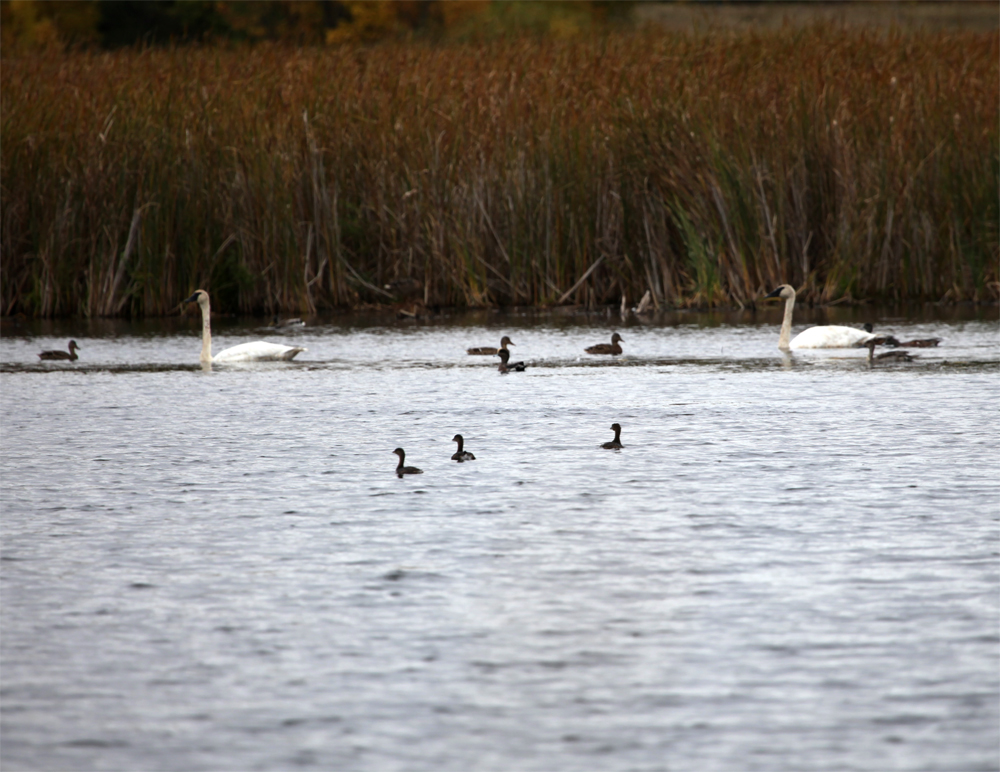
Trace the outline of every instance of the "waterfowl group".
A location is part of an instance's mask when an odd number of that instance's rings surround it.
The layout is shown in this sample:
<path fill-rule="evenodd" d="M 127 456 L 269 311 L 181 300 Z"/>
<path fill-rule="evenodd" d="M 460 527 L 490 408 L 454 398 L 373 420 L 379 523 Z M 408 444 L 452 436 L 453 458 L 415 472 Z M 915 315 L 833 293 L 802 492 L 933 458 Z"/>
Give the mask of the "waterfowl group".
<path fill-rule="evenodd" d="M 881 345 L 903 348 L 926 348 L 938 346 L 942 339 L 937 337 L 908 340 L 901 342 L 891 335 L 874 333 L 871 323 L 865 323 L 862 329 L 838 325 L 821 325 L 808 328 L 793 338 L 791 332 L 796 293 L 790 284 L 781 284 L 764 297 L 785 300 L 784 316 L 779 335 L 778 347 L 782 350 L 862 347 Z M 259 361 L 289 361 L 307 348 L 260 341 L 238 344 L 212 355 L 210 298 L 206 291 L 198 289 L 183 303 L 198 302 L 202 318 L 202 347 L 200 357 L 201 363 L 229 363 Z M 496 355 L 501 359 L 498 369 L 499 373 L 522 372 L 527 368 L 524 362 L 510 362 L 508 346 L 515 345 L 508 335 L 501 337 L 499 348 L 487 347 L 467 348 L 468 355 Z M 623 350 L 620 343 L 624 340 L 618 332 L 613 332 L 610 343 L 592 345 L 584 349 L 587 354 L 618 356 Z M 77 361 L 80 348 L 74 339 L 68 342 L 68 351 L 49 350 L 38 353 L 40 360 Z M 276 315 L 273 319 L 272 329 L 282 329 L 305 325 L 300 318 L 282 320 Z M 895 359 L 911 361 L 913 357 L 905 352 L 875 356 L 871 352 L 869 359 Z"/>
<path fill-rule="evenodd" d="M 81 350 L 75 340 L 70 340 L 68 344 L 68 351 L 56 350 L 48 350 L 40 352 L 38 355 L 41 360 L 62 360 L 75 361 L 78 359 L 77 350 Z"/>
<path fill-rule="evenodd" d="M 499 348 L 487 347 L 473 347 L 466 350 L 468 355 L 488 355 L 499 356 L 501 360 L 497 369 L 502 374 L 513 372 L 524 372 L 527 366 L 523 361 L 509 362 L 510 353 L 508 347 L 515 345 L 509 336 L 504 335 L 501 339 Z M 598 344 L 585 348 L 586 353 L 598 355 L 607 355 L 616 356 L 622 353 L 623 349 L 620 344 L 623 340 L 620 334 L 616 332 L 612 334 L 611 343 Z"/>
<path fill-rule="evenodd" d="M 840 325 L 827 325 L 811 327 L 791 339 L 791 330 L 796 294 L 792 285 L 782 284 L 764 297 L 785 299 L 784 317 L 779 337 L 778 348 L 782 350 L 832 348 L 845 348 L 865 346 L 871 340 L 878 340 L 880 337 L 869 331 Z"/>
<path fill-rule="evenodd" d="M 462 434 L 455 434 L 452 441 L 457 443 L 457 451 L 451 455 L 450 459 L 459 463 L 476 460 L 476 456 L 468 451 L 464 450 L 464 439 Z M 422 474 L 423 470 L 418 468 L 405 466 L 405 452 L 403 448 L 399 447 L 392 452 L 398 456 L 399 460 L 395 470 L 396 475 L 401 478 L 405 475 Z M 624 449 L 620 440 L 621 428 L 620 424 L 614 423 L 611 427 L 615 434 L 614 440 L 603 443 L 601 447 L 605 449 Z"/>
<path fill-rule="evenodd" d="M 784 317 L 779 337 L 779 350 L 868 347 L 873 350 L 875 345 L 885 345 L 893 347 L 935 347 L 941 342 L 940 338 L 917 339 L 901 342 L 891 335 L 874 333 L 872 323 L 865 323 L 862 329 L 837 325 L 822 325 L 808 328 L 790 340 L 792 320 L 796 294 L 794 288 L 787 284 L 782 284 L 764 297 L 785 299 Z M 894 358 L 911 362 L 912 358 L 901 354 L 886 353 L 875 358 L 883 359 Z"/>
<path fill-rule="evenodd" d="M 198 288 L 184 303 L 197 302 L 201 311 L 202 321 L 202 346 L 200 358 L 201 363 L 232 363 L 256 361 L 285 361 L 293 359 L 297 354 L 306 350 L 304 347 L 296 347 L 262 341 L 257 341 L 240 344 L 226 349 L 213 356 L 212 351 L 210 299 L 208 293 Z"/>
<path fill-rule="evenodd" d="M 498 351 L 501 350 L 506 349 L 508 345 L 515 345 L 507 335 L 502 337 L 499 348 L 487 347 L 476 347 L 467 349 L 467 354 L 472 355 L 485 355 L 492 356 L 497 355 Z"/>
<path fill-rule="evenodd" d="M 920 339 L 914 339 L 901 342 L 892 335 L 882 335 L 882 344 L 894 347 L 916 347 L 920 348 L 937 347 L 943 339 L 936 337 Z M 873 332 L 873 325 L 870 323 L 864 323 L 863 328 L 869 333 Z"/>

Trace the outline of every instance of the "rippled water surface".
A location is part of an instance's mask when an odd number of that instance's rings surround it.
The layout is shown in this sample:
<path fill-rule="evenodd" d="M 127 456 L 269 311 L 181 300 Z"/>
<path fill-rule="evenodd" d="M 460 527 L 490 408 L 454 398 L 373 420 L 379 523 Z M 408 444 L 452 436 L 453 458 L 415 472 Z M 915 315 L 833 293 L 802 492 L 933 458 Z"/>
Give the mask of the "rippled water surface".
<path fill-rule="evenodd" d="M 234 321 L 216 323 L 216 349 L 258 337 L 308 346 L 296 362 L 200 369 L 194 322 L 5 328 L 0 340 L 2 429 L 2 746 L 3 770 L 253 770 L 632 771 L 995 770 L 1000 766 L 997 407 L 1000 402 L 1000 331 L 993 311 L 963 319 L 881 319 L 879 329 L 945 341 L 910 363 L 868 365 L 862 350 L 779 354 L 776 314 L 746 322 L 675 318 L 659 323 L 537 314 L 439 318 L 424 322 L 352 318 L 278 334 Z M 495 345 L 506 332 L 529 370 L 500 376 L 492 359 L 465 356 L 467 345 Z M 37 351 L 63 346 L 71 336 L 81 345 L 79 362 L 38 363 Z M 615 360 L 582 354 L 584 346 L 608 340 L 620 330 L 626 354 Z M 425 474 L 398 479 L 393 473 L 397 445 Z M 453 434 L 462 433 L 475 462 L 452 463 Z M 622 424 L 623 451 L 603 450 L 613 421 Z"/>

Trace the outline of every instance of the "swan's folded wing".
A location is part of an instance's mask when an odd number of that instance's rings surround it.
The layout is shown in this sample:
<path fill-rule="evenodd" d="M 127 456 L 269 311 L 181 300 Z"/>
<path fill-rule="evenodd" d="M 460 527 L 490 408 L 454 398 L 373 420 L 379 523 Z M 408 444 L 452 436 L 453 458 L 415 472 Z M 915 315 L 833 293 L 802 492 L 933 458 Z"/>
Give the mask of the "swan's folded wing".
<path fill-rule="evenodd" d="M 863 330 L 846 326 L 829 325 L 825 326 L 818 326 L 807 329 L 791 340 L 790 349 L 843 348 L 849 348 L 862 346 L 875 336 Z"/>
<path fill-rule="evenodd" d="M 290 360 L 306 349 L 302 347 L 295 347 L 262 341 L 254 341 L 227 348 L 214 356 L 212 361 L 217 363 L 259 361 L 273 361 Z"/>

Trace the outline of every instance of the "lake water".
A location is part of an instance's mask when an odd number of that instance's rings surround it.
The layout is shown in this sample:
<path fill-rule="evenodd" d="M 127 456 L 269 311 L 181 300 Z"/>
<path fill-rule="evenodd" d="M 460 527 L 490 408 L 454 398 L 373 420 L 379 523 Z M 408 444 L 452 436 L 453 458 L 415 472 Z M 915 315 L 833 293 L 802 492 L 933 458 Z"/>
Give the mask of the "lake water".
<path fill-rule="evenodd" d="M 755 315 L 666 315 L 646 324 L 613 316 L 534 312 L 443 316 L 416 322 L 381 316 L 335 318 L 282 334 L 239 320 L 214 321 L 215 349 L 258 337 L 308 346 L 295 362 L 200 369 L 196 320 L 5 324 L 0 342 L 2 485 L 0 760 L 5 772 L 116 770 L 580 771 L 809 772 L 827 770 L 970 772 L 1000 768 L 1000 594 L 998 590 L 1000 330 L 995 309 L 870 316 L 881 331 L 945 340 L 912 362 L 867 365 L 864 349 L 782 355 L 776 348 L 780 308 Z M 527 372 L 500 375 L 493 359 L 466 356 L 466 346 L 496 345 L 503 333 L 514 338 L 513 359 L 530 362 Z M 74 337 L 81 347 L 79 362 L 39 363 L 36 354 Z M 622 358 L 591 357 L 581 350 L 614 332 L 624 337 Z M 805 311 L 795 321 L 865 321 L 859 310 Z M 452 463 L 454 433 L 463 433 L 474 462 Z M 395 447 L 425 474 L 397 479 Z M 612 421 L 622 424 L 623 451 L 604 450 Z"/>

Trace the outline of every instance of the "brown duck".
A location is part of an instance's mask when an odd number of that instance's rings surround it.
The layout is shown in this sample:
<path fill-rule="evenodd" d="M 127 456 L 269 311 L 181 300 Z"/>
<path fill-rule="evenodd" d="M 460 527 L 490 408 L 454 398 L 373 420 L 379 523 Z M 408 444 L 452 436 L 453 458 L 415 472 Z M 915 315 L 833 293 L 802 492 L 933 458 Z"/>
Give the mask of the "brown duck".
<path fill-rule="evenodd" d="M 943 339 L 936 337 L 921 339 L 915 339 L 901 342 L 893 336 L 889 335 L 885 335 L 882 342 L 886 345 L 894 347 L 915 347 L 922 348 L 937 347 Z M 871 323 L 864 323 L 863 328 L 869 333 L 873 332 L 873 327 Z"/>
<path fill-rule="evenodd" d="M 894 350 L 883 352 L 877 355 L 874 354 L 874 349 L 877 341 L 871 340 L 867 345 L 869 351 L 867 360 L 870 365 L 875 361 L 880 360 L 907 361 L 905 362 L 913 361 L 915 356 L 904 350 Z"/>
<path fill-rule="evenodd" d="M 80 349 L 75 340 L 70 340 L 68 344 L 68 352 L 60 350 L 49 350 L 41 352 L 38 355 L 41 360 L 63 360 L 76 361 L 78 358 L 76 351 Z"/>
<path fill-rule="evenodd" d="M 503 336 L 501 340 L 499 348 L 487 347 L 476 347 L 467 349 L 467 354 L 472 355 L 485 355 L 492 356 L 497 355 L 498 351 L 500 349 L 506 349 L 508 345 L 515 345 L 508 336 Z"/>
<path fill-rule="evenodd" d="M 602 354 L 617 355 L 622 353 L 622 348 L 618 343 L 623 340 L 617 332 L 612 335 L 611 344 L 598 344 L 585 349 L 586 352 L 592 354 Z"/>

